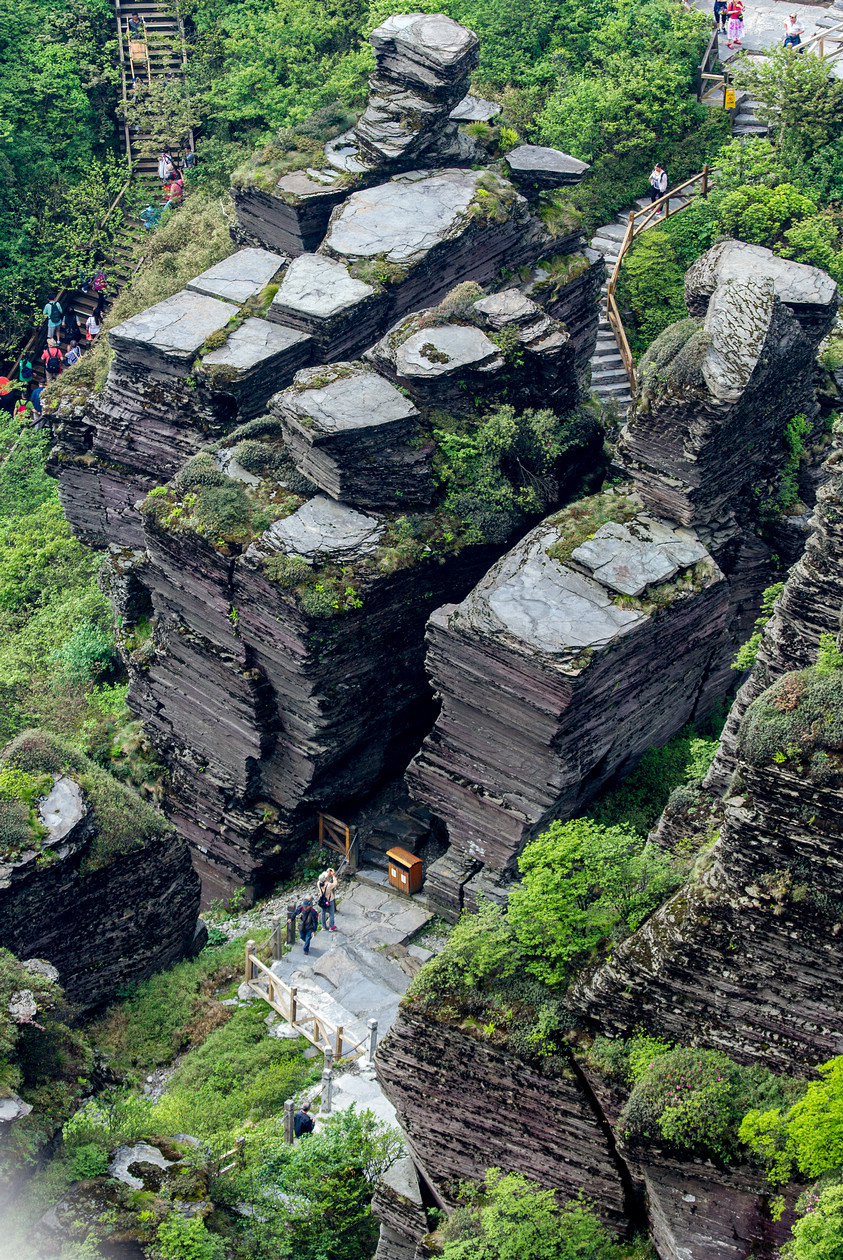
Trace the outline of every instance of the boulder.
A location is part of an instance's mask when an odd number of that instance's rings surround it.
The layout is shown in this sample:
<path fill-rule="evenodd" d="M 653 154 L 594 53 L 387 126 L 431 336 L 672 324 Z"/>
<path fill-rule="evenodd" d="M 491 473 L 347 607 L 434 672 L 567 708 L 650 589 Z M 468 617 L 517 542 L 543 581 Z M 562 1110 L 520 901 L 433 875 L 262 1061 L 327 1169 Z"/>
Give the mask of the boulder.
<path fill-rule="evenodd" d="M 237 314 L 238 307 L 229 302 L 185 289 L 121 323 L 111 330 L 108 336 L 111 347 L 124 362 L 147 372 L 151 370 L 167 377 L 185 378 L 194 359 L 209 336 L 222 330 L 231 318 Z"/>
<path fill-rule="evenodd" d="M 527 195 L 536 196 L 542 191 L 578 185 L 590 165 L 555 148 L 532 145 L 521 145 L 507 153 L 506 162 L 512 179 Z"/>
<path fill-rule="evenodd" d="M 285 274 L 268 312 L 268 320 L 312 334 L 316 356 L 322 362 L 340 359 L 356 352 L 375 337 L 385 315 L 386 301 L 374 286 L 353 277 L 345 263 L 319 254 L 303 254 L 292 263 Z"/>
<path fill-rule="evenodd" d="M 280 380 L 287 379 L 312 359 L 313 338 L 300 330 L 250 316 L 230 333 L 224 345 L 203 357 L 196 373 L 216 392 L 235 401 L 238 420 L 246 421 L 263 413 Z"/>

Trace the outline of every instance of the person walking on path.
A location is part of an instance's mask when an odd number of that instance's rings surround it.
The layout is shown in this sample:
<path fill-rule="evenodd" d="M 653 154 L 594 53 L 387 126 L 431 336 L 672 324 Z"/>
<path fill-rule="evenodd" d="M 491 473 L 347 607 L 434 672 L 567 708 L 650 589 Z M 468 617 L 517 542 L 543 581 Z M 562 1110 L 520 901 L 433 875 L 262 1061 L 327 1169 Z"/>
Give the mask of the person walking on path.
<path fill-rule="evenodd" d="M 650 190 L 650 202 L 652 204 L 664 196 L 668 189 L 668 176 L 666 171 L 658 161 L 655 166 L 649 178 Z"/>
<path fill-rule="evenodd" d="M 305 1102 L 299 1110 L 294 1113 L 294 1132 L 295 1138 L 301 1138 L 302 1136 L 312 1134 L 314 1127 L 314 1122 L 312 1118 L 309 1114 L 310 1108 L 310 1103 Z"/>
<path fill-rule="evenodd" d="M 728 32 L 727 47 L 731 48 L 742 45 L 744 4 L 742 0 L 728 0 L 727 14 L 728 20 Z"/>
<path fill-rule="evenodd" d="M 336 905 L 335 896 L 338 885 L 338 880 L 333 868 L 328 868 L 318 877 L 318 887 L 319 893 L 318 904 L 321 910 L 322 925 L 323 929 L 327 928 L 331 931 L 336 931 L 335 920 Z"/>
<path fill-rule="evenodd" d="M 299 917 L 299 934 L 302 941 L 304 954 L 309 954 L 312 937 L 318 928 L 319 917 L 316 909 L 313 905 L 312 898 L 308 897 L 304 899 L 303 905 L 293 912 L 293 922 Z"/>
<path fill-rule="evenodd" d="M 48 330 L 48 339 L 52 338 L 57 340 L 59 331 L 63 321 L 63 310 L 57 295 L 52 301 L 47 303 L 43 310 L 43 314 L 47 320 Z"/>
<path fill-rule="evenodd" d="M 726 34 L 726 30 L 727 16 L 726 16 L 728 0 L 714 0 L 714 25 L 719 27 L 720 33 Z"/>
<path fill-rule="evenodd" d="M 92 342 L 98 336 L 101 326 L 97 317 L 96 313 L 92 313 L 86 320 L 86 340 Z"/>
<path fill-rule="evenodd" d="M 792 13 L 789 17 L 785 19 L 783 24 L 785 33 L 783 44 L 784 48 L 793 47 L 797 47 L 801 42 L 801 34 L 804 33 L 804 27 L 798 18 L 796 13 Z"/>
<path fill-rule="evenodd" d="M 64 357 L 57 344 L 56 339 L 51 337 L 48 340 L 47 346 L 41 356 L 41 360 L 45 363 L 45 371 L 48 379 L 57 377 L 62 371 L 62 362 Z"/>
<path fill-rule="evenodd" d="M 31 361 L 27 357 L 22 357 L 19 364 L 19 381 L 25 389 L 33 381 L 34 373 Z"/>
<path fill-rule="evenodd" d="M 38 385 L 32 392 L 30 400 L 33 408 L 35 423 L 36 427 L 41 423 L 43 416 L 43 410 L 41 402 L 42 386 Z"/>
<path fill-rule="evenodd" d="M 82 358 L 82 351 L 76 340 L 72 340 L 65 359 L 65 366 L 70 368 Z"/>
<path fill-rule="evenodd" d="M 65 309 L 63 319 L 65 339 L 69 342 L 79 342 L 81 338 L 77 314 L 71 305 Z"/>

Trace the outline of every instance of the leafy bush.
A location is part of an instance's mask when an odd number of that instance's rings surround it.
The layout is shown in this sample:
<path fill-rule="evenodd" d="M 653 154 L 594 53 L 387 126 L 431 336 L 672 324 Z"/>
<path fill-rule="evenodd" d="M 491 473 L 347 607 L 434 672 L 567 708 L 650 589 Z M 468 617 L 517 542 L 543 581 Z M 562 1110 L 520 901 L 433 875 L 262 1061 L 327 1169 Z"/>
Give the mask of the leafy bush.
<path fill-rule="evenodd" d="M 817 57 L 794 57 L 788 49 L 777 49 L 769 56 L 760 59 L 740 58 L 735 66 L 734 79 L 737 87 L 748 90 L 754 98 L 763 103 L 756 111 L 760 120 L 770 127 L 776 149 L 784 162 L 800 161 L 804 157 L 809 157 L 843 135 L 843 82 L 836 78 L 827 62 Z"/>
<path fill-rule="evenodd" d="M 539 837 L 528 844 L 518 861 L 523 882 L 511 891 L 507 914 L 524 952 L 527 970 L 549 986 L 561 985 L 570 977 L 572 968 L 611 933 L 634 930 L 682 880 L 669 855 L 643 843 L 637 833 L 623 826 L 605 827 L 585 817 L 566 823 L 554 823 Z"/>
<path fill-rule="evenodd" d="M 615 1260 L 620 1251 L 590 1205 L 584 1200 L 572 1200 L 560 1208 L 553 1190 L 544 1189 L 517 1173 L 503 1174 L 500 1169 L 490 1168 L 481 1184 L 462 1183 L 460 1197 L 462 1204 L 439 1230 L 443 1260 L 557 1260 Z"/>
<path fill-rule="evenodd" d="M 792 1227 L 792 1240 L 779 1251 L 780 1260 L 843 1260 L 843 1184 L 834 1184 L 821 1189 L 818 1194 L 813 1195 L 805 1213 Z"/>
<path fill-rule="evenodd" d="M 752 703 L 741 724 L 738 740 L 739 756 L 753 765 L 761 767 L 774 761 L 780 764 L 791 762 L 797 766 L 809 766 L 821 754 L 831 755 L 837 763 L 843 746 L 843 692 L 840 669 L 831 653 L 836 651 L 836 644 L 831 643 L 827 657 L 828 667 L 813 668 L 784 675 Z"/>
<path fill-rule="evenodd" d="M 50 661 L 57 669 L 59 677 L 72 684 L 83 685 L 91 682 L 118 663 L 112 635 L 102 628 L 87 620 L 80 623 L 62 645 L 51 654 Z"/>
<path fill-rule="evenodd" d="M 666 1143 L 680 1152 L 731 1162 L 741 1156 L 743 1137 L 742 1120 L 748 1109 L 759 1102 L 792 1100 L 805 1088 L 803 1083 L 784 1076 L 777 1076 L 760 1066 L 742 1067 L 718 1051 L 680 1047 L 664 1053 L 660 1051 L 645 1064 L 646 1054 L 637 1060 L 635 1084 L 620 1116 L 619 1125 L 625 1137 Z"/>
<path fill-rule="evenodd" d="M 775 602 L 784 590 L 784 584 L 780 582 L 772 585 L 765 589 L 762 595 L 760 614 L 754 623 L 755 629 L 749 639 L 740 647 L 731 668 L 742 671 L 751 668 L 756 659 L 758 650 L 760 646 L 763 630 L 773 613 Z"/>
<path fill-rule="evenodd" d="M 669 236 L 664 232 L 654 228 L 640 235 L 624 258 L 620 272 L 617 293 L 618 304 L 625 317 L 629 310 L 633 319 L 625 324 L 632 351 L 639 355 L 671 324 L 688 316 L 684 301 L 684 268 L 680 266 L 675 249 Z"/>
<path fill-rule="evenodd" d="M 225 1260 L 226 1251 L 223 1239 L 209 1232 L 201 1216 L 197 1215 L 187 1217 L 178 1211 L 172 1211 L 157 1228 L 158 1246 L 155 1253 L 163 1260 Z"/>
<path fill-rule="evenodd" d="M 108 1153 L 95 1143 L 87 1143 L 76 1147 L 71 1160 L 70 1167 L 72 1176 L 77 1179 L 86 1179 L 103 1175 L 107 1172 L 109 1163 Z"/>
<path fill-rule="evenodd" d="M 843 1056 L 839 1056 L 818 1067 L 821 1079 L 807 1085 L 803 1096 L 785 1111 L 781 1104 L 765 1107 L 761 1104 L 748 1111 L 740 1128 L 740 1138 L 768 1168 L 768 1175 L 774 1184 L 786 1182 L 795 1169 L 809 1177 L 817 1177 L 827 1173 L 843 1170 Z"/>

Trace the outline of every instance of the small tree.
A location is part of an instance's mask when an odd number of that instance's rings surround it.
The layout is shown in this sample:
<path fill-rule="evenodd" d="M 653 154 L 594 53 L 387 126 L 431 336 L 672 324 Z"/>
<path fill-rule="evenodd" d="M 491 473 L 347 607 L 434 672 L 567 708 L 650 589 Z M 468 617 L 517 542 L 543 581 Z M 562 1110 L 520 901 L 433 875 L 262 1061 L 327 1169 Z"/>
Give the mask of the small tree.
<path fill-rule="evenodd" d="M 760 59 L 740 58 L 734 70 L 735 87 L 748 91 L 763 104 L 756 111 L 760 120 L 768 125 L 777 150 L 799 162 L 843 135 L 843 81 L 834 77 L 826 61 L 815 56 L 796 56 L 789 50 L 779 49 L 771 56 Z"/>

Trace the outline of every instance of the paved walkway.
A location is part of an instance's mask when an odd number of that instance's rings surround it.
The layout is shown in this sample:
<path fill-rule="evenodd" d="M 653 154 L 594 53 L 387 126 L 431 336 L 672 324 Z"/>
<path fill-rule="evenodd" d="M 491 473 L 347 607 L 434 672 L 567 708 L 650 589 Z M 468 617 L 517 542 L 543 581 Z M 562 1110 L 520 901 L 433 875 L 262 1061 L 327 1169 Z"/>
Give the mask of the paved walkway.
<path fill-rule="evenodd" d="M 415 945 L 411 938 L 429 923 L 433 915 L 424 905 L 389 891 L 351 880 L 341 886 L 336 917 L 337 932 L 319 930 L 312 940 L 309 955 L 305 955 L 300 940 L 283 959 L 271 965 L 275 975 L 298 990 L 298 998 L 332 1024 L 342 1025 L 346 1039 L 356 1043 L 367 1036 L 369 1019 L 378 1020 L 378 1040 L 382 1039 L 394 1022 L 400 1002 L 415 973 L 443 942 Z M 360 1109 L 368 1109 L 386 1123 L 395 1124 L 395 1112 L 376 1082 L 374 1070 L 363 1058 L 345 1065 L 334 1078 L 332 1111 L 344 1110 L 353 1103 Z M 267 902 L 259 912 L 238 916 L 238 932 L 266 920 Z M 269 1035 L 281 1037 L 297 1035 L 280 1016 L 270 1021 Z M 249 995 L 245 984 L 239 992 L 242 999 Z M 277 900 L 286 906 L 287 894 Z"/>
<path fill-rule="evenodd" d="M 744 50 L 757 53 L 764 52 L 781 45 L 784 37 L 783 22 L 790 13 L 796 12 L 805 30 L 803 42 L 819 32 L 828 19 L 843 21 L 843 11 L 825 8 L 815 5 L 794 3 L 790 0 L 746 0 L 744 16 L 744 37 L 742 43 Z M 713 0 L 696 0 L 694 7 L 702 12 L 713 14 Z M 727 47 L 726 36 L 719 38 L 720 59 L 727 59 L 731 54 Z"/>

